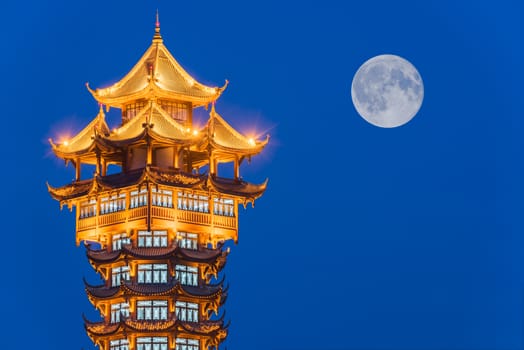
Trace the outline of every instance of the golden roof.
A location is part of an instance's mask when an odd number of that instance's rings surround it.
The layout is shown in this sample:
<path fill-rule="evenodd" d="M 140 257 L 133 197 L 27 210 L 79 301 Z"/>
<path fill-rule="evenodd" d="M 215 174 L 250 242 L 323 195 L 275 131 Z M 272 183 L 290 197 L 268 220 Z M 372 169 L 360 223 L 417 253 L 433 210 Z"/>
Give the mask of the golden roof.
<path fill-rule="evenodd" d="M 83 129 L 79 133 L 69 140 L 64 141 L 61 143 L 55 144 L 51 138 L 49 141 L 55 154 L 61 158 L 68 158 L 68 156 L 73 154 L 78 155 L 84 154 L 90 152 L 94 143 L 94 139 L 99 135 L 105 135 L 109 134 L 109 128 L 105 120 L 105 115 L 101 105 L 99 112 L 95 118 Z"/>
<path fill-rule="evenodd" d="M 235 154 L 240 151 L 241 152 L 248 155 L 252 155 L 260 153 L 269 141 L 269 136 L 268 134 L 265 140 L 261 141 L 243 135 L 236 130 L 223 119 L 215 110 L 214 105 L 213 104 L 210 114 L 210 118 L 208 122 L 208 142 L 215 148 L 224 151 L 228 151 Z"/>
<path fill-rule="evenodd" d="M 200 137 L 198 133 L 193 132 L 176 121 L 166 112 L 154 102 L 150 102 L 149 106 L 142 109 L 138 115 L 133 118 L 127 123 L 112 132 L 105 140 L 112 142 L 123 142 L 128 143 L 134 139 L 140 138 L 146 128 L 151 136 L 156 136 L 160 139 L 164 139 L 180 143 L 185 143 L 193 141 Z"/>
<path fill-rule="evenodd" d="M 160 32 L 159 22 L 157 22 L 154 38 L 151 45 L 135 65 L 120 81 L 106 88 L 90 89 L 87 83 L 88 89 L 97 101 L 106 105 L 121 108 L 127 103 L 140 99 L 157 98 L 191 102 L 194 107 L 206 105 L 218 98 L 226 87 L 228 82 L 222 87 L 209 87 L 198 82 L 185 71 L 164 45 Z"/>

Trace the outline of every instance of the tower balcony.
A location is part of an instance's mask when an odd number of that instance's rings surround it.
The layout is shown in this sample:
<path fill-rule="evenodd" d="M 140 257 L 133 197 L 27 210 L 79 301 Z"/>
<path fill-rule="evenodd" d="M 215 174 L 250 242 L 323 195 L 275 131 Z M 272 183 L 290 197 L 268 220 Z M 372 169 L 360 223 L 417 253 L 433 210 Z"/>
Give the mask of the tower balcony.
<path fill-rule="evenodd" d="M 210 237 L 209 242 L 216 246 L 217 241 L 232 239 L 237 241 L 238 223 L 238 204 L 237 199 L 211 196 L 193 191 L 173 191 L 173 188 L 160 188 L 152 186 L 148 189 L 136 190 L 136 187 L 114 194 L 102 194 L 93 199 L 79 201 L 77 205 L 76 226 L 76 239 L 77 245 L 82 241 L 92 241 L 104 244 L 106 235 L 118 231 L 127 232 L 131 229 L 141 229 L 170 228 L 174 230 L 206 233 Z"/>

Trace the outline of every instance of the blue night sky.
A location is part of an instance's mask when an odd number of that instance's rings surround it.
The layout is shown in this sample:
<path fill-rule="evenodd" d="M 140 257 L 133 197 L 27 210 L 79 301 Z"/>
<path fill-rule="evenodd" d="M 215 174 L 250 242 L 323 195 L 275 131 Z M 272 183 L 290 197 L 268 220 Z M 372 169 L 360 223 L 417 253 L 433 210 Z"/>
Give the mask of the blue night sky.
<path fill-rule="evenodd" d="M 231 82 L 216 108 L 237 129 L 271 134 L 271 143 L 263 154 L 241 169 L 244 179 L 258 183 L 269 177 L 269 188 L 253 209 L 240 210 L 240 243 L 232 249 L 225 272 L 231 285 L 226 311 L 232 322 L 226 346 L 229 350 L 410 349 L 514 350 L 524 348 L 524 187 L 524 122 L 522 108 L 524 9 L 519 1 L 269 1 L 91 1 L 5 3 L 1 22 L 2 50 L 3 182 L 2 325 L 2 348 L 93 349 L 83 327 L 82 313 L 95 320 L 97 316 L 84 293 L 82 276 L 94 283 L 99 281 L 86 260 L 84 248 L 74 246 L 74 215 L 48 196 L 45 181 L 57 186 L 70 182 L 75 170 L 52 157 L 47 138 L 78 131 L 96 115 L 99 106 L 83 86 L 88 80 L 92 87 L 102 87 L 123 77 L 152 42 L 155 10 L 159 8 L 164 43 L 183 66 L 201 82 L 221 86 L 226 78 Z M 368 124 L 355 112 L 349 91 L 354 73 L 368 58 L 385 53 L 400 55 L 417 67 L 424 81 L 425 97 L 421 110 L 411 122 L 396 129 L 381 129 Z M 112 113 L 108 120 L 115 126 L 119 115 Z"/>

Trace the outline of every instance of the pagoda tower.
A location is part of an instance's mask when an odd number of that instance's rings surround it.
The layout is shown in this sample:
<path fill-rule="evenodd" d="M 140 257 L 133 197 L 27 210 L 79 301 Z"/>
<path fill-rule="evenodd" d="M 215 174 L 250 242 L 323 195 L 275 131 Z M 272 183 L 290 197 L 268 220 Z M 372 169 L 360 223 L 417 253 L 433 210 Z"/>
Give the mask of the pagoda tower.
<path fill-rule="evenodd" d="M 239 170 L 242 162 L 261 152 L 268 141 L 250 138 L 235 130 L 216 112 L 214 104 L 226 87 L 209 87 L 198 82 L 183 69 L 164 45 L 157 16 L 152 43 L 138 62 L 120 81 L 108 87 L 93 90 L 87 85 L 89 91 L 100 105 L 99 112 L 87 126 L 71 139 L 58 142 L 50 141 L 54 155 L 75 166 L 75 181 L 62 187 L 48 187 L 50 195 L 71 210 L 76 207 L 76 244 L 85 243 L 88 261 L 104 281 L 98 286 L 85 281 L 87 298 L 100 313 L 101 320 L 85 320 L 85 328 L 93 343 L 102 350 L 186 350 L 217 349 L 227 336 L 223 307 L 227 294 L 222 271 L 229 251 L 224 246 L 224 241 L 238 241 L 238 205 L 252 203 L 265 192 L 267 180 L 262 184 L 252 184 L 241 179 Z M 111 131 L 106 122 L 104 108 L 106 112 L 112 107 L 122 110 L 122 124 Z M 210 106 L 210 112 L 206 125 L 200 128 L 193 125 L 193 109 Z M 229 163 L 233 170 L 232 178 L 219 177 L 219 163 Z M 86 164 L 95 166 L 93 178 L 82 178 L 82 167 Z M 107 173 L 110 164 L 119 171 Z"/>

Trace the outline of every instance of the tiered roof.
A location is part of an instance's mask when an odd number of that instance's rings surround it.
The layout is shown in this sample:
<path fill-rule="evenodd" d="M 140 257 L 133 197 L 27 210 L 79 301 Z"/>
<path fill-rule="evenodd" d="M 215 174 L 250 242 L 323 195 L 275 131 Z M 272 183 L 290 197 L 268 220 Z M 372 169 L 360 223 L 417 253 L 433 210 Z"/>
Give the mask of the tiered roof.
<path fill-rule="evenodd" d="M 100 105 L 100 111 L 93 121 L 71 139 L 58 144 L 50 140 L 54 153 L 60 158 L 94 165 L 97 160 L 96 153 L 111 163 L 122 163 L 123 148 L 151 140 L 158 145 L 188 146 L 197 158 L 211 150 L 219 151 L 223 156 L 220 161 L 229 161 L 238 156 L 243 157 L 257 154 L 266 146 L 268 139 L 259 141 L 241 134 L 228 124 L 215 110 L 214 102 L 219 98 L 227 84 L 220 88 L 206 86 L 198 82 L 185 71 L 166 48 L 161 37 L 159 23 L 157 22 L 153 42 L 139 61 L 124 78 L 109 87 L 92 90 L 88 88 Z M 165 100 L 189 103 L 194 107 L 212 104 L 212 109 L 206 127 L 199 129 L 188 128 L 175 120 L 158 104 Z M 144 106 L 137 115 L 123 125 L 111 131 L 105 121 L 102 105 L 121 108 L 138 100 L 146 101 Z"/>

